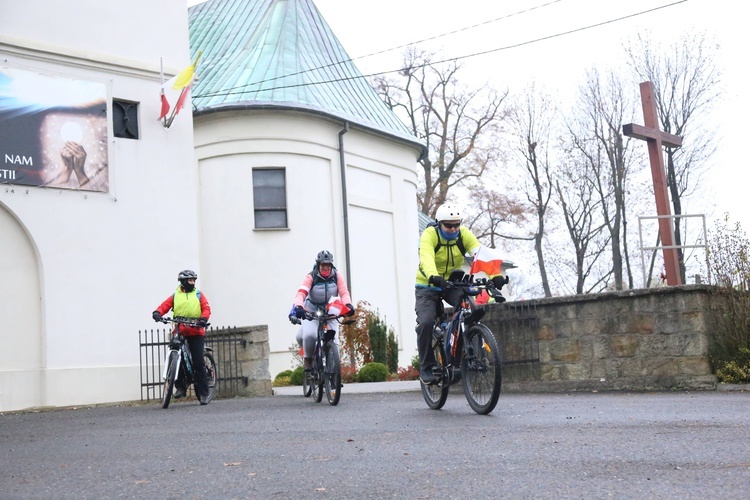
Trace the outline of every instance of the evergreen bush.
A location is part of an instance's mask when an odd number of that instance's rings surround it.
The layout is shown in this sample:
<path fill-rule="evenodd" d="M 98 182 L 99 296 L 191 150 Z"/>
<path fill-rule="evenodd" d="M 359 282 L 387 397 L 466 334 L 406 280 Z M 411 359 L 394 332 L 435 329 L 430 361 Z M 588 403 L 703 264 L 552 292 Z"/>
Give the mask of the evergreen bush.
<path fill-rule="evenodd" d="M 386 364 L 387 360 L 387 327 L 383 320 L 376 313 L 371 316 L 368 327 L 368 331 L 373 361 L 382 364 Z"/>
<path fill-rule="evenodd" d="M 398 345 L 393 328 L 389 329 L 387 347 L 387 366 L 390 373 L 397 373 L 399 368 L 398 357 Z"/>
<path fill-rule="evenodd" d="M 303 380 L 304 372 L 302 366 L 298 366 L 295 370 L 293 370 L 290 377 L 290 381 L 291 385 L 303 385 Z"/>
<path fill-rule="evenodd" d="M 275 387 L 281 387 L 291 385 L 290 379 L 291 379 L 292 370 L 284 370 L 276 375 L 272 385 Z"/>
<path fill-rule="evenodd" d="M 358 382 L 382 382 L 387 380 L 388 374 L 388 369 L 385 364 L 381 363 L 374 362 L 364 365 L 360 370 L 358 376 Z"/>

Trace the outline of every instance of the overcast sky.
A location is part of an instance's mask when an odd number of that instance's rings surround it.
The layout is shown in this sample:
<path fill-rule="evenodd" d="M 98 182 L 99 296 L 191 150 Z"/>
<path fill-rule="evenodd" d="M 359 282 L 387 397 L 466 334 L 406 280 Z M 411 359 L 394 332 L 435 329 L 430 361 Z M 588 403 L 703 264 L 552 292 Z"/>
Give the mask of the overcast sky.
<path fill-rule="evenodd" d="M 623 54 L 622 44 L 629 37 L 648 32 L 652 38 L 667 42 L 678 39 L 683 32 L 705 31 L 721 45 L 719 64 L 723 74 L 725 98 L 709 119 L 715 124 L 720 143 L 706 188 L 708 222 L 728 211 L 733 219 L 739 220 L 746 232 L 750 230 L 750 211 L 744 205 L 750 178 L 742 125 L 750 112 L 750 102 L 744 86 L 746 50 L 750 45 L 750 27 L 740 21 L 746 17 L 738 10 L 739 2 L 699 0 L 630 0 L 626 2 L 595 0 L 459 0 L 380 0 L 372 2 L 348 0 L 313 0 L 321 13 L 363 74 L 398 69 L 403 51 L 399 46 L 425 40 L 420 46 L 440 51 L 448 57 L 459 57 L 491 50 L 489 54 L 463 59 L 464 74 L 479 85 L 486 82 L 497 88 L 520 89 L 534 81 L 557 93 L 561 100 L 572 94 L 584 80 L 585 70 L 594 67 L 604 68 Z M 362 57 L 383 51 L 387 52 L 371 57 Z M 634 121 L 642 124 L 642 115 Z M 201 2 L 188 0 L 189 5 Z"/>

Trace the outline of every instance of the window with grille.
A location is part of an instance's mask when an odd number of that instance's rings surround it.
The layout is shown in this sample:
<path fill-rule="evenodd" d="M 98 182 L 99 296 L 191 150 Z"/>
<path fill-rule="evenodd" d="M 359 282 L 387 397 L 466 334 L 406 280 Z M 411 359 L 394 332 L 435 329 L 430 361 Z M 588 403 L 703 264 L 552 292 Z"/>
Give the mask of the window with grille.
<path fill-rule="evenodd" d="M 287 215 L 285 169 L 281 168 L 258 168 L 253 170 L 254 223 L 256 229 L 277 228 L 287 228 Z"/>
<path fill-rule="evenodd" d="M 113 99 L 112 112 L 113 110 L 113 132 L 115 137 L 122 138 L 139 139 L 138 114 L 138 103 L 119 99 Z"/>

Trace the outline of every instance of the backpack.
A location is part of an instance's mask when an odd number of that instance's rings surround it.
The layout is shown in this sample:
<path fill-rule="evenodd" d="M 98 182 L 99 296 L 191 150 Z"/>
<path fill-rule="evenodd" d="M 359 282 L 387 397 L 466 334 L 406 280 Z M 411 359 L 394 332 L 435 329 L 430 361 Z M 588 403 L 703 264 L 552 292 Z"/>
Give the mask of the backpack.
<path fill-rule="evenodd" d="M 440 240 L 440 235 L 438 227 L 438 221 L 434 221 L 429 223 L 427 227 L 431 227 L 435 228 L 435 230 L 438 236 L 438 242 L 434 249 L 436 253 L 443 245 Z M 456 244 L 464 257 L 466 254 L 466 250 L 463 243 L 461 234 L 459 229 L 459 233 Z"/>

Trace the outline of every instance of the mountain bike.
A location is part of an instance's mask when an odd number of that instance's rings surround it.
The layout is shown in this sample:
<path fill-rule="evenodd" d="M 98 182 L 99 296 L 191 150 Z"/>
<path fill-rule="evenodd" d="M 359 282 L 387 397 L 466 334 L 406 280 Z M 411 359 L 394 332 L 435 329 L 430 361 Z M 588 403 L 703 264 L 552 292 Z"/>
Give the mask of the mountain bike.
<path fill-rule="evenodd" d="M 328 327 L 330 322 L 337 321 L 341 324 L 348 324 L 348 321 L 340 321 L 345 315 L 328 314 L 325 308 L 319 307 L 314 313 L 306 312 L 304 320 L 318 320 L 317 336 L 313 353 L 312 370 L 303 373 L 303 395 L 308 398 L 311 394 L 316 403 L 321 402 L 324 391 L 329 404 L 334 406 L 338 404 L 341 394 L 341 372 L 338 348 L 334 340 L 335 331 Z M 296 324 L 300 324 L 302 320 L 295 318 L 291 321 Z"/>
<path fill-rule="evenodd" d="M 422 393 L 427 405 L 432 409 L 441 409 L 446 402 L 451 385 L 462 381 L 466 398 L 470 406 L 476 413 L 485 415 L 490 413 L 496 406 L 501 390 L 501 351 L 491 330 L 479 321 L 485 313 L 484 307 L 476 305 L 474 298 L 485 289 L 498 302 L 506 301 L 490 279 L 482 278 L 474 279 L 472 275 L 466 275 L 461 269 L 453 272 L 447 281 L 446 288 L 453 288 L 461 290 L 462 296 L 449 321 L 441 300 L 434 330 L 432 347 L 437 364 L 433 371 L 438 383 L 427 385 L 420 381 Z"/>
<path fill-rule="evenodd" d="M 179 325 L 199 327 L 197 320 L 190 319 L 162 317 L 161 322 L 174 324 L 169 345 L 164 364 L 163 376 L 164 384 L 161 402 L 162 408 L 167 409 L 172 398 L 176 381 L 183 377 L 186 390 L 194 381 L 193 364 L 190 349 L 184 336 L 179 333 Z M 214 398 L 216 390 L 217 371 L 211 348 L 206 347 L 203 355 L 208 387 L 208 394 L 205 402 L 209 402 Z"/>

